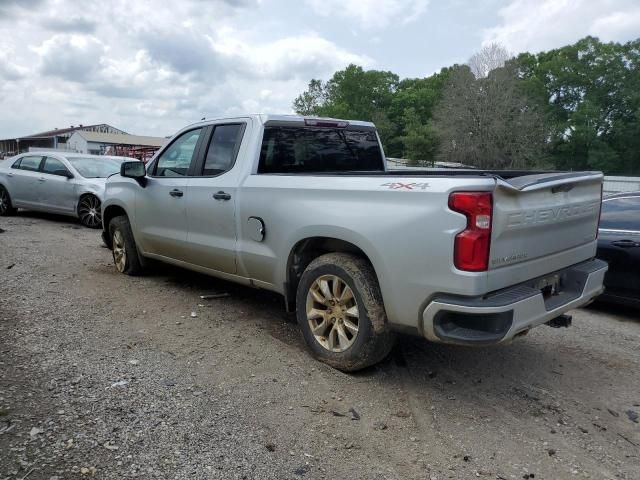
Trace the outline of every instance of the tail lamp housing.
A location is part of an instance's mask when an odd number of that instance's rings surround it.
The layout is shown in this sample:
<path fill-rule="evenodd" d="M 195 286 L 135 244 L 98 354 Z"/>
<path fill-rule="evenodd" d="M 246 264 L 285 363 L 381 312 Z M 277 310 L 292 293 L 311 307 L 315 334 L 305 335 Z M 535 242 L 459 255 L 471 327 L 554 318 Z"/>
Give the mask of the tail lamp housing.
<path fill-rule="evenodd" d="M 449 209 L 467 216 L 467 223 L 466 228 L 455 236 L 454 245 L 454 265 L 459 270 L 475 272 L 488 270 L 492 226 L 493 204 L 492 194 L 488 192 L 452 192 L 449 197 Z"/>

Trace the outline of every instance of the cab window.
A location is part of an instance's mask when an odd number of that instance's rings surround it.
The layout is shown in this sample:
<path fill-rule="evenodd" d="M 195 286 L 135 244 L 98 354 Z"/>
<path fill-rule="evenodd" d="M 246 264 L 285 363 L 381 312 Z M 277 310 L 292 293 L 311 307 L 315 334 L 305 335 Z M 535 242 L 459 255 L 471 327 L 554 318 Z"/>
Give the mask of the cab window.
<path fill-rule="evenodd" d="M 170 145 L 159 157 L 155 167 L 155 176 L 164 177 L 168 177 L 187 176 L 188 172 L 197 147 L 202 128 L 198 128 L 184 133 L 170 144 Z"/>
<path fill-rule="evenodd" d="M 231 124 L 227 125 L 217 125 L 214 130 L 206 154 L 204 166 L 202 173 L 203 176 L 212 176 L 219 175 L 229 170 L 233 167 L 242 138 L 244 128 L 244 124 Z"/>

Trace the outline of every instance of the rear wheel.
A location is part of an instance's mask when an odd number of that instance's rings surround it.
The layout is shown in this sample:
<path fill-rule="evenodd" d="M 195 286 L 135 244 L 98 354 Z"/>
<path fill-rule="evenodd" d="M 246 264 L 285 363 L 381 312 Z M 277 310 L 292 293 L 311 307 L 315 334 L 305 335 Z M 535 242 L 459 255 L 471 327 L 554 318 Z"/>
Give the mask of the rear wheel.
<path fill-rule="evenodd" d="M 120 272 L 132 276 L 141 274 L 143 270 L 135 242 L 127 216 L 119 216 L 112 219 L 109 224 L 109 234 L 111 238 L 112 251 L 115 267 Z"/>
<path fill-rule="evenodd" d="M 78 215 L 82 224 L 87 227 L 96 229 L 102 227 L 101 208 L 101 202 L 95 195 L 86 195 L 81 198 L 78 207 Z"/>
<path fill-rule="evenodd" d="M 317 258 L 311 262 L 301 277 L 297 293 L 297 318 L 307 344 L 316 358 L 340 370 L 347 371 L 356 371 L 379 362 L 389 354 L 394 342 L 394 337 L 388 326 L 378 283 L 373 268 L 365 259 L 345 253 L 330 253 Z"/>
<path fill-rule="evenodd" d="M 16 213 L 17 209 L 12 206 L 11 199 L 8 192 L 4 186 L 0 186 L 0 216 L 8 216 L 12 215 Z"/>

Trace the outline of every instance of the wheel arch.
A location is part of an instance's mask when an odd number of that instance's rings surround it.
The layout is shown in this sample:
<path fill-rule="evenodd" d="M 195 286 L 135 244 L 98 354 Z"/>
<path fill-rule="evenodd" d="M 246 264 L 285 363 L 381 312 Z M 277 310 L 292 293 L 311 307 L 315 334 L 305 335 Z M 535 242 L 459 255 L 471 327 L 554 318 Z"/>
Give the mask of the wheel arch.
<path fill-rule="evenodd" d="M 349 253 L 364 259 L 371 265 L 379 282 L 379 276 L 374 263 L 369 255 L 357 244 L 347 240 L 331 236 L 311 236 L 298 240 L 290 250 L 287 259 L 286 267 L 285 298 L 287 310 L 291 312 L 295 311 L 296 307 L 296 291 L 302 275 L 306 268 L 315 258 L 328 253 Z"/>
<path fill-rule="evenodd" d="M 129 219 L 129 215 L 123 207 L 119 205 L 109 205 L 103 209 L 102 215 L 103 231 L 108 233 L 109 222 L 110 223 L 112 219 L 118 216 L 125 216 Z M 112 248 L 110 235 L 102 235 L 105 242 L 109 248 Z"/>

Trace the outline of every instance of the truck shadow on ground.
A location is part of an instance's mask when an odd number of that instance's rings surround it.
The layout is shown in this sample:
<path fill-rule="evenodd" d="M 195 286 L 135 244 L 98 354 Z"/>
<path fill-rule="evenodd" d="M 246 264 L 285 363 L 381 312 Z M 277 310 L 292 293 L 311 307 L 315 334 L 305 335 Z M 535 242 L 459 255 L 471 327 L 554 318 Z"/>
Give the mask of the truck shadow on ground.
<path fill-rule="evenodd" d="M 430 343 L 423 338 L 399 334 L 393 353 L 379 365 L 351 374 L 362 379 L 387 374 L 390 370 L 407 369 L 418 377 L 430 380 L 439 377 L 445 383 L 466 377 L 480 383 L 482 378 L 497 377 L 505 378 L 511 375 L 515 378 L 521 378 L 524 370 L 529 378 L 540 372 L 545 379 L 563 376 L 561 362 L 553 349 L 562 349 L 562 343 L 560 339 L 550 344 L 525 337 L 511 344 L 489 347 L 465 347 Z M 254 317 L 259 317 L 264 320 L 264 328 L 273 336 L 296 348 L 305 348 L 302 336 L 298 334 L 298 327 L 295 315 L 285 311 L 283 297 L 275 293 L 252 288 L 163 264 L 153 264 L 150 275 L 173 286 L 197 295 L 227 293 L 229 305 Z M 292 335 L 282 336 L 282 328 L 291 330 Z M 531 365 L 537 366 L 531 370 Z"/>

